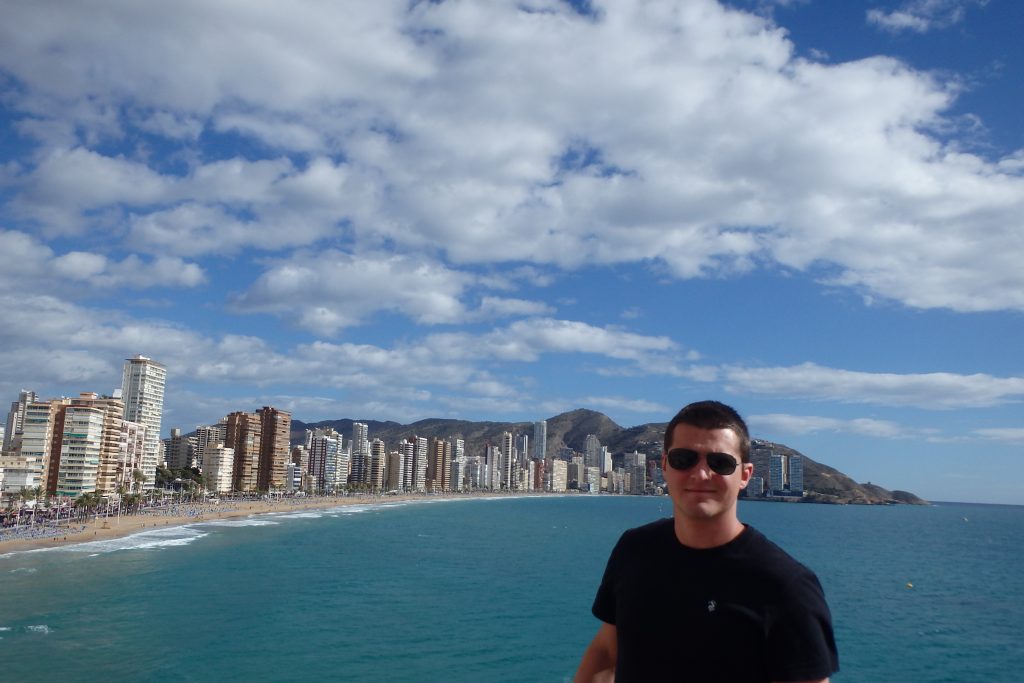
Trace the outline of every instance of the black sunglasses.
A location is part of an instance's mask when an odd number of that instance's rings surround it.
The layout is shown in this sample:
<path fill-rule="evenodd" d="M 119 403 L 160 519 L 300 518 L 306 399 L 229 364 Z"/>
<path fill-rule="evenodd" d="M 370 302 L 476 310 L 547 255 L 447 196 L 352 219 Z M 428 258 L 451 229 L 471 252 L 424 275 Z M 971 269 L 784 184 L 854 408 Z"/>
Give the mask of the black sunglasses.
<path fill-rule="evenodd" d="M 700 458 L 700 452 L 686 448 L 675 448 L 667 451 L 667 459 L 670 466 L 674 469 L 684 471 L 689 469 L 696 465 Z M 729 454 L 720 452 L 708 452 L 705 457 L 709 468 L 714 472 L 724 476 L 731 475 L 736 469 L 739 464 L 735 457 Z"/>

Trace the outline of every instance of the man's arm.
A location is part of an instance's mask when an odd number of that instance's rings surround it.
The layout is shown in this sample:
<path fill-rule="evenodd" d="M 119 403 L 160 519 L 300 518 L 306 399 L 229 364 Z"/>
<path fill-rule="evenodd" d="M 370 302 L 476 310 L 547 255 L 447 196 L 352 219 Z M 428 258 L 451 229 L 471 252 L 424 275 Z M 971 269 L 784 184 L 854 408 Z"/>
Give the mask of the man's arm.
<path fill-rule="evenodd" d="M 614 683 L 614 673 L 617 657 L 617 631 L 614 625 L 603 622 L 597 633 L 587 648 L 575 675 L 573 683 Z"/>

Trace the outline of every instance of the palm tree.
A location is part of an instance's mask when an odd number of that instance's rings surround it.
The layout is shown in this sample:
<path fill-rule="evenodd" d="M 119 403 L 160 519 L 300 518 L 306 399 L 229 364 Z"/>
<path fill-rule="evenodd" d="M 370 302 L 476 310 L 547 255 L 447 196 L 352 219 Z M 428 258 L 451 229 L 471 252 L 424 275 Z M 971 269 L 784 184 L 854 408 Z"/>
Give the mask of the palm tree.
<path fill-rule="evenodd" d="M 45 496 L 45 492 L 42 486 L 35 486 L 31 491 L 32 496 L 35 500 L 35 504 L 32 511 L 32 523 L 34 526 L 36 511 Z"/>
<path fill-rule="evenodd" d="M 133 487 L 132 491 L 133 493 L 137 487 L 140 491 L 145 478 L 144 474 L 141 469 L 137 468 L 132 471 Z"/>
<path fill-rule="evenodd" d="M 84 510 L 87 516 L 90 512 L 94 512 L 100 504 L 102 498 L 100 494 L 96 492 L 85 492 L 75 500 L 74 507 Z"/>

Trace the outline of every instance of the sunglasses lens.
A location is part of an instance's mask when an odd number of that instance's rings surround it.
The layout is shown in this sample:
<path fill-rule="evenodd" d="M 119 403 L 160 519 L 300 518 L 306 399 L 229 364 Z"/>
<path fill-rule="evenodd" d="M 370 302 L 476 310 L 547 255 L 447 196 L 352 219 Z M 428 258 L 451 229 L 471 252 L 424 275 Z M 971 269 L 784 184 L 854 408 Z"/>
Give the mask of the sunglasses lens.
<path fill-rule="evenodd" d="M 706 455 L 709 468 L 716 473 L 722 475 L 731 475 L 736 469 L 738 464 L 735 458 L 729 454 L 716 452 L 711 452 Z"/>
<path fill-rule="evenodd" d="M 685 470 L 689 469 L 695 465 L 699 458 L 699 453 L 690 449 L 677 448 L 669 451 L 667 457 L 669 463 L 671 467 L 677 470 Z"/>
<path fill-rule="evenodd" d="M 700 460 L 700 452 L 691 449 L 677 448 L 670 450 L 667 454 L 668 463 L 674 469 L 682 471 L 692 468 Z M 706 456 L 708 467 L 717 474 L 725 476 L 732 474 L 736 469 L 739 463 L 731 454 L 717 452 L 709 452 Z"/>

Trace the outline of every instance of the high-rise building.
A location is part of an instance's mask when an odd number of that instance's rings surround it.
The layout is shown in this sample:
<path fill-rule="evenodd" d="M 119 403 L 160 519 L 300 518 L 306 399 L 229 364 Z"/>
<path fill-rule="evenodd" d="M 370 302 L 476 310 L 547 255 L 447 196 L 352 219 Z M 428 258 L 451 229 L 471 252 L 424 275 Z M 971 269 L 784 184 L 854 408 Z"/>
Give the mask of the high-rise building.
<path fill-rule="evenodd" d="M 647 476 L 647 456 L 635 450 L 633 453 L 624 455 L 624 467 L 628 484 L 626 492 L 635 495 L 642 495 L 646 492 Z"/>
<path fill-rule="evenodd" d="M 450 486 L 452 454 L 452 443 L 448 440 L 434 438 L 432 442 L 431 457 L 428 465 L 426 477 L 428 490 L 439 492 L 450 490 Z"/>
<path fill-rule="evenodd" d="M 551 486 L 550 490 L 553 492 L 565 492 L 567 489 L 568 475 L 568 463 L 560 459 L 554 459 L 551 463 Z"/>
<path fill-rule="evenodd" d="M 386 485 L 385 487 L 387 491 L 401 491 L 405 488 L 403 479 L 405 470 L 404 463 L 403 451 L 400 447 L 400 450 L 392 451 L 388 454 L 386 472 Z"/>
<path fill-rule="evenodd" d="M 115 390 L 113 396 L 100 396 L 93 392 L 82 392 L 77 399 L 71 399 L 71 406 L 82 406 L 99 408 L 103 413 L 103 422 L 99 469 L 96 475 L 95 490 L 104 494 L 116 493 L 119 487 L 129 490 L 132 471 L 126 469 L 130 451 L 132 464 L 138 469 L 142 463 L 138 460 L 143 453 L 145 438 L 144 428 L 123 418 L 124 404 L 120 396 L 120 390 Z M 142 449 L 137 449 L 137 441 L 141 435 L 143 442 Z M 54 491 L 59 487 L 54 479 Z"/>
<path fill-rule="evenodd" d="M 463 439 L 456 437 L 453 441 L 453 447 L 451 473 L 451 490 L 460 491 L 464 490 L 466 483 L 467 461 L 465 453 L 465 443 Z"/>
<path fill-rule="evenodd" d="M 142 460 L 144 454 L 146 429 L 143 425 L 123 419 L 121 425 L 118 458 L 114 480 L 114 491 L 132 493 L 136 493 L 142 490 L 142 481 L 136 481 L 136 472 L 141 476 Z M 105 463 L 101 463 L 101 477 L 106 477 Z"/>
<path fill-rule="evenodd" d="M 414 439 L 415 447 L 413 460 L 412 483 L 411 487 L 413 491 L 420 492 L 425 492 L 427 483 L 426 478 L 429 456 L 428 441 L 426 437 L 415 436 Z"/>
<path fill-rule="evenodd" d="M 209 443 L 204 450 L 202 464 L 203 475 L 206 489 L 212 493 L 223 494 L 232 492 L 234 457 L 234 450 L 221 443 Z"/>
<path fill-rule="evenodd" d="M 522 466 L 525 466 L 529 459 L 531 454 L 530 449 L 530 437 L 526 434 L 518 434 L 515 439 L 515 446 L 517 454 L 518 464 Z"/>
<path fill-rule="evenodd" d="M 773 453 L 770 460 L 768 487 L 770 493 L 780 492 L 787 488 L 786 469 L 786 456 L 782 454 L 777 454 Z"/>
<path fill-rule="evenodd" d="M 370 444 L 370 452 L 368 482 L 370 489 L 374 491 L 382 491 L 385 484 L 385 470 L 387 455 L 385 444 L 381 439 L 375 438 Z"/>
<path fill-rule="evenodd" d="M 772 446 L 771 442 L 758 439 L 752 439 L 751 446 L 750 460 L 754 467 L 752 476 L 761 478 L 768 483 L 770 476 L 770 464 L 773 452 Z"/>
<path fill-rule="evenodd" d="M 286 467 L 290 454 L 291 413 L 271 407 L 265 406 L 258 411 L 261 422 L 262 435 L 259 466 L 257 481 L 257 491 L 283 491 L 286 487 Z"/>
<path fill-rule="evenodd" d="M 170 437 L 163 440 L 166 465 L 170 469 L 180 469 L 198 467 L 200 462 L 198 445 L 199 441 L 198 435 L 183 435 L 181 428 L 171 428 Z"/>
<path fill-rule="evenodd" d="M 543 491 L 545 487 L 546 470 L 545 461 L 540 459 L 532 459 L 529 466 L 532 468 L 532 489 L 538 491 Z"/>
<path fill-rule="evenodd" d="M 789 456 L 789 475 L 788 488 L 793 495 L 802 495 L 804 491 L 804 479 L 803 456 L 796 454 Z"/>
<path fill-rule="evenodd" d="M 349 481 L 353 484 L 368 484 L 369 472 L 370 443 L 368 439 L 368 427 L 365 423 L 353 423 L 353 433 L 351 445 L 351 456 Z"/>
<path fill-rule="evenodd" d="M 94 405 L 82 404 L 76 405 L 72 404 L 65 407 L 57 477 L 54 491 L 57 496 L 75 498 L 83 494 L 97 492 L 96 484 L 100 466 L 100 458 L 103 447 L 104 425 L 104 410 Z"/>
<path fill-rule="evenodd" d="M 588 434 L 585 439 L 584 446 L 584 463 L 585 467 L 596 467 L 600 468 L 602 463 L 601 451 L 602 445 L 596 435 L 592 434 Z"/>
<path fill-rule="evenodd" d="M 20 451 L 17 464 L 11 462 L 5 469 L 4 490 L 8 490 L 16 481 L 21 485 L 29 488 L 42 487 L 48 493 L 55 492 L 59 468 L 61 443 L 63 436 L 63 426 L 65 409 L 71 403 L 68 397 L 46 401 L 36 401 L 27 405 L 24 420 Z"/>
<path fill-rule="evenodd" d="M 507 431 L 502 434 L 501 457 L 501 475 L 499 487 L 504 489 L 511 490 L 515 487 L 516 457 L 516 452 L 514 446 L 514 435 Z"/>
<path fill-rule="evenodd" d="M 144 356 L 138 355 L 125 361 L 122 380 L 122 399 L 125 405 L 124 419 L 144 425 L 146 430 L 142 462 L 143 488 L 147 490 L 154 488 L 156 470 L 159 460 L 161 448 L 160 434 L 166 377 L 166 369 L 163 365 Z"/>
<path fill-rule="evenodd" d="M 332 428 L 307 431 L 307 441 L 309 456 L 309 467 L 308 471 L 314 491 L 318 493 L 325 492 L 333 492 L 336 486 L 337 478 L 338 450 L 342 445 L 342 437 Z"/>
<path fill-rule="evenodd" d="M 545 420 L 534 422 L 533 453 L 534 459 L 544 460 L 547 455 L 546 440 L 547 442 L 547 425 Z"/>
<path fill-rule="evenodd" d="M 467 456 L 464 472 L 464 478 L 466 487 L 472 490 L 484 489 L 487 488 L 486 469 L 485 461 L 479 456 Z"/>
<path fill-rule="evenodd" d="M 26 409 L 29 404 L 36 401 L 37 397 L 34 391 L 22 390 L 17 401 L 12 402 L 11 407 L 6 420 L 1 453 L 9 453 L 16 436 L 22 434 Z"/>
<path fill-rule="evenodd" d="M 225 419 L 225 447 L 233 450 L 234 457 L 232 474 L 233 482 L 233 490 L 243 492 L 257 491 L 259 466 L 262 446 L 262 422 L 258 414 L 239 411 L 229 414 Z"/>
<path fill-rule="evenodd" d="M 194 456 L 195 460 L 200 463 L 204 461 L 205 450 L 209 445 L 224 444 L 226 440 L 226 421 L 222 420 L 213 425 L 205 425 L 197 426 L 195 435 L 196 441 Z"/>
<path fill-rule="evenodd" d="M 408 491 L 413 489 L 416 445 L 416 439 L 408 438 L 399 443 L 399 450 L 401 454 L 402 477 L 399 490 Z"/>

